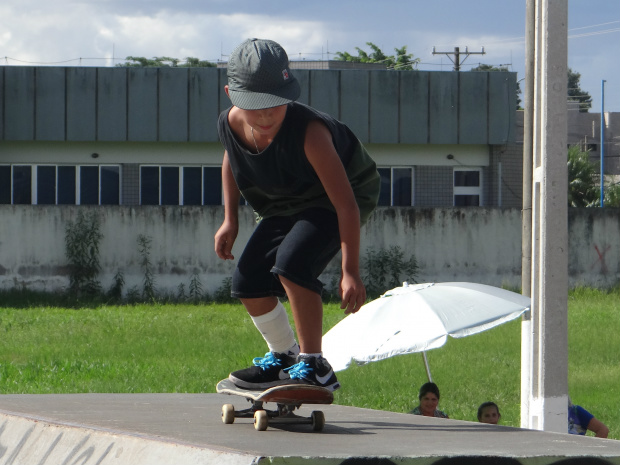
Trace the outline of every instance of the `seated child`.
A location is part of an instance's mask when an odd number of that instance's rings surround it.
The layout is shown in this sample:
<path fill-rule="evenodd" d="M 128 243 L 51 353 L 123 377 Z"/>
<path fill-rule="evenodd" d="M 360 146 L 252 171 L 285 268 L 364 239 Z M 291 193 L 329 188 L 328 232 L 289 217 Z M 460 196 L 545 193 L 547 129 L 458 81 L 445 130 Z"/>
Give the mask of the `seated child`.
<path fill-rule="evenodd" d="M 498 406 L 493 402 L 485 402 L 479 406 L 477 414 L 478 421 L 482 423 L 492 424 L 497 425 L 501 417 Z"/>

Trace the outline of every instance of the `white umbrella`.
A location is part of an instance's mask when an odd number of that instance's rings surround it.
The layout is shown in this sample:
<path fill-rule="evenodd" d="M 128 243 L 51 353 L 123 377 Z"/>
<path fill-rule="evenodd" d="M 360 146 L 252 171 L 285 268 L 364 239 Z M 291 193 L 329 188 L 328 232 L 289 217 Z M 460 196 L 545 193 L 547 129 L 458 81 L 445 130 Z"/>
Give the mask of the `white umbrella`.
<path fill-rule="evenodd" d="M 397 355 L 422 352 L 443 346 L 449 336 L 458 338 L 481 332 L 516 318 L 530 309 L 530 298 L 514 292 L 487 285 L 464 282 L 410 284 L 390 290 L 377 299 L 366 304 L 356 313 L 346 317 L 323 336 L 323 353 L 335 371 L 344 370 L 353 361 L 360 364 L 381 360 Z M 431 376 L 425 354 L 424 359 L 429 380 Z"/>

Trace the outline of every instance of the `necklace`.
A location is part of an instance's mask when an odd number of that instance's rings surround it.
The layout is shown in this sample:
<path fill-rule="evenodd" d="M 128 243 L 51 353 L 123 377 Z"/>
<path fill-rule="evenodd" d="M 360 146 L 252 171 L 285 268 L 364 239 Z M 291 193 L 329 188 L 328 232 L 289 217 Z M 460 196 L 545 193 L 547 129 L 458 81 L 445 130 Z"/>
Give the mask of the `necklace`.
<path fill-rule="evenodd" d="M 260 153 L 257 142 L 254 135 L 254 130 L 252 126 L 251 129 L 251 135 L 254 142 L 257 154 Z"/>

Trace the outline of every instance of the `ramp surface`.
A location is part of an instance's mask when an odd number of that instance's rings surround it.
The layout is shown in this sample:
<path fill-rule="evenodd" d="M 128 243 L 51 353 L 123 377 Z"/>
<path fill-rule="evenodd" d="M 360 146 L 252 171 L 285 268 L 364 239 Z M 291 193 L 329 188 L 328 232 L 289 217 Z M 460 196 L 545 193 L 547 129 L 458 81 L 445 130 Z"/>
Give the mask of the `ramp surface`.
<path fill-rule="evenodd" d="M 20 465 L 74 464 L 87 465 L 127 464 L 135 465 L 250 464 L 289 464 L 369 465 L 410 464 L 423 465 L 470 464 L 519 465 L 620 464 L 620 441 L 527 430 L 462 421 L 439 419 L 335 405 L 302 406 L 303 415 L 320 408 L 325 413 L 326 423 L 323 432 L 315 433 L 306 425 L 274 426 L 263 432 L 254 431 L 252 419 L 236 419 L 233 425 L 224 425 L 221 420 L 221 405 L 231 402 L 231 397 L 219 394 L 55 394 L 49 395 L 0 395 L 0 465 Z M 248 406 L 243 402 L 233 402 L 238 409 Z"/>

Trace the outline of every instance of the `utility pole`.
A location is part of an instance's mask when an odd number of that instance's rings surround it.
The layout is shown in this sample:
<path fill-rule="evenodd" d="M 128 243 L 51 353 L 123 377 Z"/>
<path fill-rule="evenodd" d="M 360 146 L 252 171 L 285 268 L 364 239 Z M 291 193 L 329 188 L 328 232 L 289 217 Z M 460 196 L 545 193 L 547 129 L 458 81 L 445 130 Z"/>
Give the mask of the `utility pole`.
<path fill-rule="evenodd" d="M 566 160 L 567 132 L 566 74 L 567 70 L 567 27 L 568 9 L 566 0 L 534 0 L 535 35 L 533 120 L 532 135 L 532 234 L 531 313 L 529 322 L 522 322 L 522 331 L 530 331 L 522 340 L 521 427 L 566 434 L 568 426 L 568 339 L 567 335 L 568 293 L 568 199 L 568 172 Z"/>
<path fill-rule="evenodd" d="M 523 295 L 531 297 L 532 257 L 532 200 L 533 174 L 534 84 L 536 42 L 535 44 L 536 22 L 536 0 L 526 0 L 525 48 L 526 52 L 525 67 L 523 161 L 522 239 L 521 286 Z M 533 343 L 532 324 L 532 311 L 523 313 L 521 327 L 521 358 L 522 362 L 521 377 L 521 405 L 520 416 L 522 425 L 529 425 L 531 383 L 532 379 L 531 366 L 531 352 Z"/>
<path fill-rule="evenodd" d="M 436 52 L 435 47 L 433 47 L 433 55 L 439 54 L 443 54 L 447 55 L 449 59 L 453 62 L 454 66 L 453 70 L 459 72 L 462 63 L 467 59 L 469 55 L 476 54 L 485 55 L 484 47 L 482 47 L 480 52 L 469 52 L 467 47 L 465 48 L 465 52 L 461 53 L 459 47 L 455 47 L 453 52 Z M 462 59 L 460 57 L 464 54 L 466 56 Z M 454 54 L 454 58 L 450 57 Z"/>
<path fill-rule="evenodd" d="M 601 85 L 601 106 L 600 129 L 600 207 L 603 208 L 604 206 L 604 155 L 605 133 L 605 127 L 604 104 L 604 92 L 605 84 L 606 80 L 602 80 Z"/>

